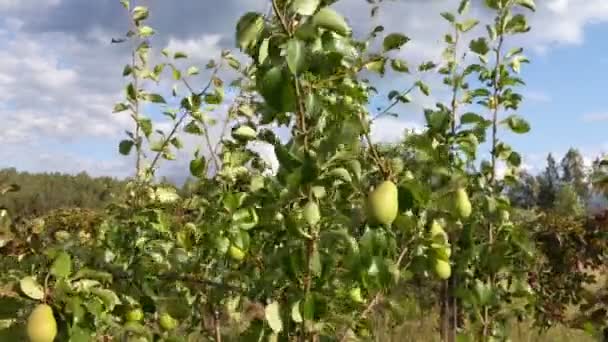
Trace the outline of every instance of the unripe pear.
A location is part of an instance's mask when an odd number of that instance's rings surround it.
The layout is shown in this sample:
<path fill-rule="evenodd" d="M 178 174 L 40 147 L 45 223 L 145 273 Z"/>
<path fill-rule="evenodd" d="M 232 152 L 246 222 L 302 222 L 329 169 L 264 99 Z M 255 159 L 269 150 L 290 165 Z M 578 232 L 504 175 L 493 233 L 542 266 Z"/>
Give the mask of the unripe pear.
<path fill-rule="evenodd" d="M 127 321 L 131 321 L 136 322 L 142 320 L 144 315 L 143 311 L 141 309 L 137 308 L 138 309 L 133 309 L 128 312 L 127 311 L 126 317 Z"/>
<path fill-rule="evenodd" d="M 303 216 L 305 220 L 309 225 L 313 226 L 317 224 L 320 220 L 321 218 L 319 207 L 314 201 L 310 201 L 304 206 L 303 211 Z"/>
<path fill-rule="evenodd" d="M 449 262 L 444 260 L 438 259 L 436 259 L 435 262 L 434 266 L 434 270 L 436 274 L 440 279 L 445 280 L 451 277 L 451 266 Z"/>
<path fill-rule="evenodd" d="M 362 303 L 363 301 L 363 299 L 361 293 L 361 289 L 358 287 L 354 287 L 356 288 L 352 288 L 349 292 L 349 296 L 351 300 L 358 303 Z"/>
<path fill-rule="evenodd" d="M 371 220 L 384 225 L 391 225 L 396 218 L 398 213 L 398 190 L 395 184 L 390 181 L 385 181 L 369 194 L 368 201 L 368 209 Z"/>
<path fill-rule="evenodd" d="M 232 245 L 229 247 L 229 251 L 228 251 L 231 258 L 237 261 L 241 261 L 243 260 L 245 256 L 245 252 L 241 249 L 238 247 L 234 245 Z"/>
<path fill-rule="evenodd" d="M 472 207 L 467 193 L 464 188 L 458 188 L 455 193 L 454 203 L 457 214 L 462 218 L 468 218 L 472 211 Z"/>
<path fill-rule="evenodd" d="M 171 315 L 167 313 L 163 313 L 160 318 L 159 322 L 161 327 L 165 330 L 173 330 L 177 326 L 177 322 Z"/>
<path fill-rule="evenodd" d="M 45 304 L 40 304 L 33 310 L 28 319 L 27 324 L 27 333 L 28 337 L 31 342 L 53 342 L 57 334 L 57 323 L 54 317 L 53 312 L 51 307 Z"/>
<path fill-rule="evenodd" d="M 447 233 L 444 230 L 442 226 L 437 220 L 433 220 L 430 231 L 431 236 L 434 240 L 440 238 L 444 240 L 441 242 L 447 243 L 448 239 Z"/>

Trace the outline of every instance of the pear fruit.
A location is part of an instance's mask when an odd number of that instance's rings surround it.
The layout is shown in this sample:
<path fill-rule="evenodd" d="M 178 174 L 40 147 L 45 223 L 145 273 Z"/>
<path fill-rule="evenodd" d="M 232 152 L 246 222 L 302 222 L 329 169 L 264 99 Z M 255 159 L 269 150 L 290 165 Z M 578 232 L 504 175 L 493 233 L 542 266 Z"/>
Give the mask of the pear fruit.
<path fill-rule="evenodd" d="M 303 216 L 305 220 L 309 225 L 313 226 L 317 224 L 320 220 L 321 218 L 319 207 L 314 201 L 310 201 L 304 206 L 303 211 Z"/>
<path fill-rule="evenodd" d="M 162 313 L 164 314 L 161 314 L 159 322 L 161 327 L 165 330 L 173 330 L 177 326 L 177 322 L 171 315 L 167 313 Z"/>
<path fill-rule="evenodd" d="M 127 312 L 126 317 L 127 321 L 135 322 L 140 321 L 143 319 L 144 315 L 143 311 L 141 309 L 137 308 L 135 309 L 133 309 Z"/>
<path fill-rule="evenodd" d="M 33 310 L 28 319 L 27 324 L 27 335 L 30 341 L 31 342 L 53 342 L 57 334 L 57 323 L 54 317 L 52 308 L 45 304 L 40 304 Z"/>
<path fill-rule="evenodd" d="M 243 260 L 245 256 L 245 252 L 241 249 L 238 247 L 234 245 L 232 245 L 229 247 L 229 251 L 228 251 L 231 258 L 237 261 L 241 261 Z"/>
<path fill-rule="evenodd" d="M 436 259 L 435 262 L 434 266 L 434 270 L 436 274 L 440 279 L 445 280 L 451 277 L 451 266 L 448 261 L 443 260 L 439 259 Z"/>
<path fill-rule="evenodd" d="M 352 288 L 349 292 L 349 296 L 351 300 L 358 303 L 362 303 L 363 301 L 363 300 L 360 287 L 354 287 L 356 288 Z"/>
<path fill-rule="evenodd" d="M 369 194 L 368 199 L 368 210 L 371 220 L 380 224 L 387 225 L 391 225 L 398 215 L 398 190 L 395 184 L 390 181 L 384 181 Z"/>
<path fill-rule="evenodd" d="M 468 194 L 464 188 L 460 188 L 456 190 L 454 200 L 454 204 L 457 214 L 462 218 L 468 218 L 472 211 L 472 207 L 469 198 Z"/>
<path fill-rule="evenodd" d="M 443 239 L 442 240 L 443 243 L 447 243 L 448 239 L 447 233 L 445 231 L 442 226 L 437 220 L 433 220 L 431 226 L 430 233 L 433 240 Z"/>

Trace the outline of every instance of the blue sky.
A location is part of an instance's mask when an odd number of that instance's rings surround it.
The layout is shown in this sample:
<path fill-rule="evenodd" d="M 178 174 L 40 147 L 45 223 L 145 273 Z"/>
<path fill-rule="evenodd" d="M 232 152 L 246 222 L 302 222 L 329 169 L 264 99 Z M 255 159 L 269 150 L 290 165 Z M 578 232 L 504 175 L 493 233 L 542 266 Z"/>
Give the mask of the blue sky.
<path fill-rule="evenodd" d="M 110 113 L 113 105 L 119 99 L 124 82 L 120 76 L 122 65 L 128 61 L 128 49 L 109 44 L 110 38 L 120 35 L 127 26 L 118 0 L 93 1 L 73 0 L 0 0 L 0 151 L 0 167 L 16 167 L 21 170 L 75 172 L 84 170 L 95 175 L 127 176 L 131 173 L 132 160 L 118 156 L 116 146 L 129 122 L 127 117 Z M 531 133 L 513 140 L 513 146 L 523 154 L 526 167 L 535 172 L 543 168 L 546 154 L 550 152 L 561 157 L 570 146 L 578 147 L 588 160 L 608 150 L 608 94 L 608 57 L 605 53 L 608 43 L 608 0 L 544 0 L 531 19 L 532 33 L 517 41 L 532 59 L 532 64 L 523 66 L 523 76 L 529 86 L 522 90 L 526 101 L 519 112 L 533 124 Z M 202 66 L 223 49 L 233 47 L 233 28 L 237 18 L 247 10 L 266 11 L 268 0 L 228 0 L 214 3 L 212 12 L 205 1 L 187 0 L 176 2 L 149 0 L 152 24 L 159 34 L 153 43 L 158 50 L 164 47 L 189 52 L 191 63 Z M 387 2 L 378 19 L 389 31 L 401 31 L 413 38 L 401 54 L 413 63 L 436 57 L 442 48 L 440 42 L 445 26 L 438 12 L 456 7 L 456 0 L 409 1 Z M 373 129 L 373 137 L 378 141 L 390 141 L 399 137 L 405 128 L 420 127 L 423 107 L 441 99 L 441 92 L 434 92 L 430 98 L 416 96 L 422 105 L 400 108 L 400 118 L 381 120 Z M 359 32 L 375 24 L 365 18 L 369 9 L 364 0 L 340 0 L 337 5 Z M 191 139 L 186 141 L 189 149 L 163 171 L 167 174 L 178 174 L 187 171 L 188 155 L 197 142 Z M 379 81 L 382 89 L 405 87 L 408 81 L 390 78 Z M 485 21 L 484 12 L 475 6 L 471 14 Z M 202 76 L 197 84 L 205 83 Z"/>

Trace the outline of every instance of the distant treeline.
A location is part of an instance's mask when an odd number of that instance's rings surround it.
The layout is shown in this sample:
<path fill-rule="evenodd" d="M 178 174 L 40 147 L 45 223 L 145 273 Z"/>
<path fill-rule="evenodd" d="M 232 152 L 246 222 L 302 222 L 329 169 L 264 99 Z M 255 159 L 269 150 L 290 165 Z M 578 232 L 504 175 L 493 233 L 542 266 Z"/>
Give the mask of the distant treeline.
<path fill-rule="evenodd" d="M 109 203 L 114 195 L 119 193 L 124 187 L 124 181 L 109 177 L 92 177 L 83 172 L 75 175 L 56 173 L 36 173 L 20 172 L 13 168 L 0 169 L 0 185 L 16 184 L 20 187 L 19 191 L 6 194 L 0 197 L 0 208 L 6 208 L 14 217 L 27 217 L 43 215 L 54 209 L 65 208 L 75 208 L 100 209 Z"/>

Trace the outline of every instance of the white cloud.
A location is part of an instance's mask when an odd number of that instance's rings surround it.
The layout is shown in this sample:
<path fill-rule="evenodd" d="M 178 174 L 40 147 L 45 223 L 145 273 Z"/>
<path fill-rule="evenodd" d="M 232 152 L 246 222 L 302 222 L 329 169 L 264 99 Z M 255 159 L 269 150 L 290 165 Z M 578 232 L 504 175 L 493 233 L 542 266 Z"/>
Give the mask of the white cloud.
<path fill-rule="evenodd" d="M 561 44 L 581 44 L 584 40 L 584 31 L 586 27 L 591 24 L 604 22 L 608 21 L 608 2 L 604 0 L 546 0 L 537 2 L 539 6 L 536 14 L 532 15 L 531 23 L 533 30 L 530 36 L 531 43 L 539 43 L 544 45 Z"/>
<path fill-rule="evenodd" d="M 9 11 L 38 9 L 42 7 L 46 7 L 55 6 L 59 4 L 62 0 L 0 0 L 0 10 Z"/>
<path fill-rule="evenodd" d="M 551 102 L 552 99 L 550 95 L 542 91 L 528 90 L 529 91 L 524 91 L 524 96 L 525 100 L 529 100 L 535 102 L 546 103 Z"/>
<path fill-rule="evenodd" d="M 392 117 L 381 117 L 374 121 L 371 128 L 371 138 L 374 143 L 383 142 L 396 142 L 403 138 L 407 130 L 421 131 L 422 126 L 416 123 L 402 120 Z"/>
<path fill-rule="evenodd" d="M 127 59 L 127 47 L 109 45 L 109 38 L 122 32 L 114 32 L 118 25 L 115 21 L 107 25 L 76 20 L 73 25 L 47 25 L 66 19 L 61 17 L 49 17 L 41 27 L 53 27 L 45 32 L 28 31 L 48 9 L 59 9 L 67 5 L 68 0 L 0 0 L 0 12 L 9 14 L 0 21 L 0 124 L 4 129 L 0 138 L 3 148 L 35 155 L 42 153 L 55 154 L 30 141 L 52 141 L 56 143 L 85 144 L 92 138 L 105 139 L 113 152 L 122 130 L 130 126 L 129 116 L 111 114 L 112 104 L 122 97 L 120 72 Z M 345 13 L 357 32 L 361 33 L 378 24 L 384 25 L 387 32 L 402 31 L 412 39 L 398 54 L 414 66 L 424 60 L 437 60 L 444 46 L 442 40 L 448 24 L 439 15 L 440 11 L 457 8 L 458 0 L 429 1 L 419 0 L 384 2 L 378 18 L 373 22 L 368 16 L 370 7 L 362 0 L 341 0 L 337 5 Z M 538 52 L 549 52 L 554 45 L 581 44 L 584 40 L 586 26 L 608 21 L 608 0 L 539 0 L 537 14 L 531 14 L 532 33 L 515 39 Z M 188 52 L 191 58 L 187 63 L 205 63 L 208 59 L 217 57 L 225 44 L 232 46 L 234 24 L 232 19 L 219 32 L 209 27 L 198 30 L 189 25 L 186 33 L 175 28 L 179 35 L 158 37 L 168 49 Z M 440 82 L 434 78 L 427 80 L 433 92 L 431 97 L 423 97 L 414 92 L 416 106 L 402 105 L 395 112 L 416 114 L 406 120 L 388 117 L 377 120 L 372 127 L 372 138 L 375 142 L 399 140 L 407 128 L 421 129 L 421 107 L 430 107 L 444 95 L 439 88 Z M 171 7 L 172 14 L 153 12 L 153 19 L 168 31 L 177 16 L 184 16 L 184 21 L 204 20 L 226 22 L 225 16 L 235 17 L 236 8 L 243 12 L 251 8 L 266 10 L 269 2 L 260 0 L 237 0 L 227 2 L 225 7 L 203 13 L 185 10 L 189 4 Z M 88 168 L 120 174 L 119 167 L 131 167 L 123 163 L 96 165 L 92 156 L 57 152 L 59 162 L 37 159 L 41 167 L 64 169 Z M 192 149 L 202 143 L 195 138 L 186 138 L 187 149 L 177 157 L 183 160 L 171 164 L 171 169 L 180 167 L 184 173 Z M 381 80 L 378 89 L 406 87 L 408 79 Z M 548 102 L 552 97 L 539 91 L 527 91 L 527 99 L 538 102 Z M 523 165 L 532 169 L 542 169 L 546 155 L 536 159 L 526 158 Z M 585 120 L 590 122 L 608 119 L 607 113 L 589 113 Z M 470 16 L 489 19 L 485 11 L 476 6 Z M 214 128 L 212 132 L 214 142 L 219 138 L 219 128 Z M 263 146 L 259 148 L 264 156 L 273 151 Z M 72 6 L 74 13 L 83 9 Z M 587 157 L 598 151 L 588 151 Z M 222 40 L 230 36 L 229 43 Z"/>
<path fill-rule="evenodd" d="M 583 121 L 586 122 L 590 123 L 597 122 L 608 121 L 608 112 L 595 112 L 591 113 L 588 113 L 584 115 L 583 116 Z"/>
<path fill-rule="evenodd" d="M 172 52 L 182 51 L 180 52 L 186 52 L 189 57 L 198 61 L 202 61 L 206 62 L 210 59 L 218 57 L 220 53 L 221 49 L 219 45 L 222 36 L 218 34 L 205 34 L 195 39 L 180 39 L 173 37 L 170 38 L 166 48 Z"/>

